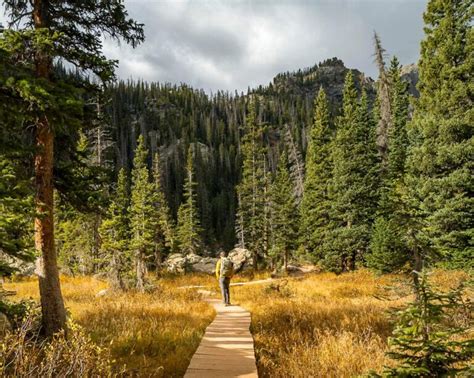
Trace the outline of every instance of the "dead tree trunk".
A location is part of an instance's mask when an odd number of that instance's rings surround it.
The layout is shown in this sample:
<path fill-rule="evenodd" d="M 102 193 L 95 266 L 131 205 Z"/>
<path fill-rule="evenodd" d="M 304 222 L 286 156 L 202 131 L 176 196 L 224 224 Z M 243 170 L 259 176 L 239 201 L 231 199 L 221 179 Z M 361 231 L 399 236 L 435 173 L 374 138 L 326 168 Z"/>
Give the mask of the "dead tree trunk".
<path fill-rule="evenodd" d="M 385 51 L 382 46 L 379 36 L 374 31 L 375 58 L 379 73 L 379 79 L 377 85 L 377 96 L 378 96 L 380 119 L 378 120 L 377 131 L 377 145 L 382 161 L 382 169 L 386 170 L 388 147 L 388 134 L 391 127 L 391 115 L 390 92 L 390 85 L 387 73 L 385 67 L 384 57 Z"/>
<path fill-rule="evenodd" d="M 51 336 L 56 332 L 66 328 L 66 315 L 60 285 L 54 241 L 54 217 L 53 184 L 54 140 L 54 133 L 46 115 L 40 114 L 36 121 L 36 129 L 35 142 L 36 146 L 34 168 L 35 166 L 35 187 L 36 191 L 35 202 L 36 209 L 35 228 L 35 247 L 39 254 L 36 266 L 36 272 L 39 278 L 39 285 L 41 300 L 43 330 L 47 336 Z M 36 29 L 48 27 L 48 1 L 34 0 L 34 23 Z M 49 81 L 51 59 L 45 52 L 38 51 L 36 58 L 36 75 Z"/>

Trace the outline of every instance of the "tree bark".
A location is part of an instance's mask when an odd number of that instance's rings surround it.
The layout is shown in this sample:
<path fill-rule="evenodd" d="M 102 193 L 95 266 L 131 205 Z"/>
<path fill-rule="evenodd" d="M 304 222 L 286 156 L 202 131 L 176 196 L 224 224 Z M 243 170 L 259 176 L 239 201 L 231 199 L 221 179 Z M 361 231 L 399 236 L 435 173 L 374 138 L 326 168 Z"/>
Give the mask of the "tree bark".
<path fill-rule="evenodd" d="M 36 191 L 35 204 L 37 214 L 35 220 L 35 247 L 39 255 L 36 264 L 36 272 L 39 278 L 39 285 L 41 301 L 43 330 L 46 335 L 50 336 L 66 327 L 66 313 L 60 287 L 59 276 L 54 241 L 54 217 L 53 184 L 54 138 L 54 134 L 46 116 L 42 113 L 36 121 L 36 131 L 35 142 L 36 146 L 35 157 L 35 187 Z M 48 1 L 34 0 L 34 13 L 33 13 L 35 28 L 38 29 L 47 27 L 48 11 Z M 36 57 L 36 75 L 49 81 L 51 58 L 43 52 L 39 51 Z"/>
<path fill-rule="evenodd" d="M 420 284 L 419 275 L 423 269 L 423 259 L 420 253 L 415 234 L 414 230 L 410 230 L 409 233 L 412 238 L 413 242 L 413 270 L 412 274 L 415 294 L 418 299 L 420 298 Z"/>
<path fill-rule="evenodd" d="M 349 269 L 349 270 L 354 271 L 355 271 L 356 267 L 356 265 L 357 251 L 352 251 L 351 254 Z"/>
<path fill-rule="evenodd" d="M 145 286 L 145 276 L 146 272 L 145 257 L 143 252 L 138 250 L 137 254 L 136 269 L 136 274 L 137 278 L 136 287 L 138 291 L 143 292 L 144 292 Z"/>

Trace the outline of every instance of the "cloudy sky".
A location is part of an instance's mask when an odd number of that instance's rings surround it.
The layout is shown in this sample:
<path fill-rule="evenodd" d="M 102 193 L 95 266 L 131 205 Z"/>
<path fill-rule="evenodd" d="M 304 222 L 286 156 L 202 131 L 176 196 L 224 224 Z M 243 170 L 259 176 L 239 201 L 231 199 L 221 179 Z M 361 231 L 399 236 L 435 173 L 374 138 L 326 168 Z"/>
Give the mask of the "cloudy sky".
<path fill-rule="evenodd" d="M 258 0 L 254 1 L 168 0 L 126 0 L 125 4 L 131 16 L 145 25 L 146 42 L 134 50 L 123 44 L 118 46 L 110 41 L 104 42 L 107 56 L 121 60 L 118 72 L 120 78 L 142 78 L 146 80 L 177 83 L 183 82 L 208 91 L 220 89 L 229 90 L 244 90 L 249 86 L 268 84 L 277 73 L 311 66 L 322 60 L 336 56 L 344 61 L 348 67 L 357 68 L 374 78 L 376 74 L 373 59 L 372 37 L 374 29 L 378 32 L 388 53 L 397 55 L 403 64 L 416 62 L 419 54 L 419 43 L 423 35 L 422 15 L 428 0 Z"/>

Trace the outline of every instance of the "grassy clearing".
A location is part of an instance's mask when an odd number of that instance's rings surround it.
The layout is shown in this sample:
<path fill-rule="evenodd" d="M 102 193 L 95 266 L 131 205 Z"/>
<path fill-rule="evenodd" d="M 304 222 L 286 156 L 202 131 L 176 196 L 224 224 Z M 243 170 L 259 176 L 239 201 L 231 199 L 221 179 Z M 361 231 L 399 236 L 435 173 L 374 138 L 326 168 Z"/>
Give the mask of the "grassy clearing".
<path fill-rule="evenodd" d="M 183 375 L 195 350 L 198 345 L 206 327 L 214 317 L 214 310 L 207 304 L 201 301 L 200 296 L 193 290 L 183 290 L 177 288 L 184 278 L 167 278 L 159 281 L 159 288 L 156 292 L 148 294 L 130 293 L 111 295 L 98 298 L 94 295 L 108 286 L 105 282 L 89 277 L 61 277 L 62 288 L 66 305 L 73 318 L 97 344 L 108 351 L 118 367 L 125 364 L 127 373 L 141 376 L 178 377 Z M 15 290 L 17 299 L 33 298 L 38 300 L 38 291 L 36 279 L 27 281 L 8 283 L 4 285 L 7 290 Z M 207 281 L 201 277 L 190 277 L 190 280 L 201 283 Z"/>
<path fill-rule="evenodd" d="M 254 336 L 259 374 L 263 377 L 354 377 L 374 370 L 379 372 L 392 362 L 384 355 L 387 349 L 387 339 L 393 328 L 390 311 L 413 299 L 407 277 L 391 275 L 378 277 L 365 270 L 338 276 L 328 273 L 315 274 L 298 279 L 281 280 L 270 283 L 231 287 L 232 300 L 252 312 L 252 332 Z M 89 277 L 62 277 L 62 288 L 67 306 L 74 319 L 97 344 L 107 350 L 118 366 L 126 363 L 127 373 L 137 376 L 175 377 L 183 375 L 206 327 L 214 317 L 214 310 L 201 299 L 197 290 L 178 288 L 182 286 L 203 286 L 218 296 L 217 282 L 213 276 L 188 275 L 184 276 L 163 276 L 157 282 L 159 289 L 151 294 L 126 293 L 97 298 L 95 294 L 108 286 L 105 282 Z M 460 272 L 436 271 L 431 278 L 432 283 L 442 289 L 454 288 L 467 274 Z M 5 284 L 5 289 L 18 291 L 16 298 L 38 298 L 37 281 L 32 280 Z M 267 278 L 267 274 L 236 276 L 234 283 Z"/>
<path fill-rule="evenodd" d="M 234 296 L 236 301 L 252 312 L 252 332 L 254 336 L 259 374 L 263 377 L 354 377 L 372 370 L 381 372 L 383 366 L 392 363 L 385 355 L 387 348 L 387 337 L 391 334 L 393 327 L 389 310 L 399 307 L 413 298 L 406 278 L 399 276 L 389 276 L 377 277 L 365 270 L 338 276 L 328 273 L 313 275 L 300 280 L 289 280 L 285 287 L 274 285 L 238 287 L 234 289 Z M 433 280 L 443 287 L 455 286 L 466 274 L 440 271 L 433 274 Z"/>

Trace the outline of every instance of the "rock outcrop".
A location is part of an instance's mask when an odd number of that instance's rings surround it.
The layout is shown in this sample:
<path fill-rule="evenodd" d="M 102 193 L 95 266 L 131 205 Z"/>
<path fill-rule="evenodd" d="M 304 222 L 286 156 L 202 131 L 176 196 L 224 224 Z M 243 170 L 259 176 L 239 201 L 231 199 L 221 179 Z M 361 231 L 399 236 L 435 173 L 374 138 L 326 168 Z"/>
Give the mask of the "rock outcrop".
<path fill-rule="evenodd" d="M 417 65 L 415 64 L 410 64 L 408 65 L 404 65 L 401 69 L 400 75 L 402 79 L 402 80 L 407 81 L 409 85 L 408 90 L 411 95 L 415 97 L 419 97 L 419 92 L 416 86 L 418 82 L 419 78 L 419 74 Z"/>
<path fill-rule="evenodd" d="M 343 91 L 346 74 L 350 70 L 353 74 L 355 83 L 358 90 L 365 89 L 370 99 L 374 98 L 376 94 L 375 89 L 375 82 L 357 69 L 350 69 L 345 66 L 342 60 L 334 57 L 313 66 L 293 72 L 279 73 L 273 80 L 269 87 L 264 89 L 266 95 L 281 96 L 280 95 L 301 97 L 309 99 L 313 99 L 322 86 L 326 92 L 327 97 L 332 109 L 336 109 L 341 106 L 343 97 Z"/>
<path fill-rule="evenodd" d="M 214 274 L 216 265 L 218 258 L 216 257 L 203 257 L 195 254 L 185 255 L 177 253 L 169 256 L 164 263 L 164 267 L 168 272 L 180 274 L 193 272 L 197 273 Z M 239 272 L 250 266 L 250 262 L 252 257 L 250 251 L 240 248 L 236 248 L 228 253 L 228 257 L 233 261 L 235 271 Z"/>

